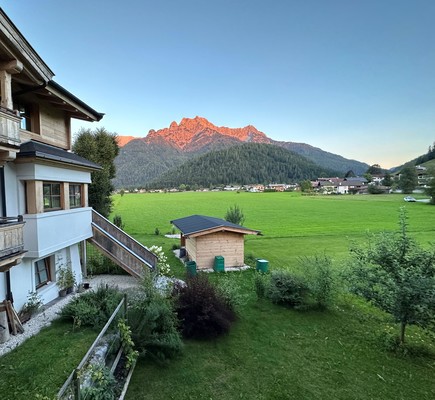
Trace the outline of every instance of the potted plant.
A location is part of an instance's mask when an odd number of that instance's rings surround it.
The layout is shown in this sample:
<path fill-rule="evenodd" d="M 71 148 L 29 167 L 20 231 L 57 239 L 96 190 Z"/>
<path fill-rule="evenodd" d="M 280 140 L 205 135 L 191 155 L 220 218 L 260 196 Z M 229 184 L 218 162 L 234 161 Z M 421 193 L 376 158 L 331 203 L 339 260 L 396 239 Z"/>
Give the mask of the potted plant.
<path fill-rule="evenodd" d="M 57 280 L 57 284 L 59 288 L 59 296 L 64 297 L 67 293 L 71 293 L 76 282 L 75 277 L 75 275 L 71 268 L 67 266 L 63 266 L 58 269 L 57 274 L 58 275 Z"/>
<path fill-rule="evenodd" d="M 37 292 L 29 292 L 26 303 L 23 306 L 19 313 L 19 318 L 22 323 L 27 322 L 39 309 L 41 307 L 43 303 L 41 298 L 38 294 Z"/>

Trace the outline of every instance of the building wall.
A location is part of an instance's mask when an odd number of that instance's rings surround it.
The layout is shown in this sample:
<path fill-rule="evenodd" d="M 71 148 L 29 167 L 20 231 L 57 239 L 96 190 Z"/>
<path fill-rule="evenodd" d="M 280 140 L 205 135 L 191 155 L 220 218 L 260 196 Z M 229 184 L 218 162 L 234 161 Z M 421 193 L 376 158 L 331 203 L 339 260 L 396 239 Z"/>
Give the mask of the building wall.
<path fill-rule="evenodd" d="M 194 241 L 194 239 L 196 243 L 195 259 L 198 269 L 213 268 L 214 264 L 215 256 L 223 256 L 224 258 L 225 267 L 244 266 L 244 236 L 245 235 L 231 232 L 219 232 L 197 237 L 192 239 L 188 239 L 186 243 L 186 248 L 189 253 L 187 242 Z"/>
<path fill-rule="evenodd" d="M 58 297 L 59 288 L 56 282 L 57 278 L 56 271 L 61 267 L 67 266 L 73 269 L 77 282 L 82 282 L 82 276 L 80 260 L 79 246 L 76 244 L 48 255 L 53 261 L 51 273 L 51 281 L 39 289 L 35 290 L 35 262 L 41 258 L 25 258 L 22 263 L 11 268 L 10 272 L 11 278 L 11 289 L 14 299 L 14 308 L 19 311 L 27 300 L 29 292 L 37 291 L 38 295 L 42 300 L 44 304 L 48 303 Z M 0 272 L 0 299 L 4 299 L 6 295 L 6 286 L 4 274 Z"/>
<path fill-rule="evenodd" d="M 69 120 L 66 116 L 64 111 L 53 108 L 50 104 L 40 100 L 33 95 L 28 95 L 26 100 L 34 105 L 34 109 L 32 113 L 32 126 L 31 131 L 24 130 L 20 130 L 20 139 L 22 143 L 33 139 L 41 142 L 59 147 L 69 151 L 71 146 L 70 135 L 70 124 Z"/>
<path fill-rule="evenodd" d="M 62 168 L 54 165 L 29 163 L 7 163 L 4 167 L 7 216 L 23 215 L 25 223 L 24 228 L 24 247 L 27 251 L 21 263 L 10 269 L 11 288 L 14 299 L 14 306 L 16 310 L 21 309 L 27 299 L 29 292 L 36 291 L 45 304 L 57 297 L 59 289 L 56 283 L 56 271 L 63 265 L 67 265 L 73 269 L 78 283 L 82 280 L 79 249 L 79 243 L 92 236 L 92 209 L 88 207 L 83 207 L 30 214 L 26 214 L 26 181 L 49 181 L 81 183 L 86 184 L 90 182 L 90 172 L 77 169 L 73 167 Z M 38 289 L 36 289 L 35 278 L 35 262 L 46 257 L 51 257 L 52 262 L 51 273 L 51 281 Z M 0 301 L 6 297 L 6 288 L 5 273 L 0 273 Z"/>

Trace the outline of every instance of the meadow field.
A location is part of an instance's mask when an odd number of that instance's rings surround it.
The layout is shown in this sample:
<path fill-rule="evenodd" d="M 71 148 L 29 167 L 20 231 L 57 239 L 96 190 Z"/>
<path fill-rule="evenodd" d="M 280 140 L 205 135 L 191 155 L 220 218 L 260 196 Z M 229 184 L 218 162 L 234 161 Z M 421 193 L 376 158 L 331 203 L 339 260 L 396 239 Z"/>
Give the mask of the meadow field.
<path fill-rule="evenodd" d="M 156 227 L 163 234 L 171 232 L 171 220 L 195 214 L 205 215 L 223 218 L 228 208 L 236 204 L 242 208 L 246 219 L 244 225 L 249 228 L 260 230 L 263 236 L 246 236 L 245 252 L 269 260 L 271 268 L 285 268 L 295 266 L 301 256 L 324 253 L 337 260 L 347 256 L 351 240 L 362 241 L 368 232 L 390 231 L 398 228 L 399 207 L 406 207 L 409 218 L 409 231 L 419 242 L 425 245 L 435 240 L 435 208 L 425 203 L 405 203 L 402 195 L 309 196 L 303 196 L 299 193 L 193 192 L 176 193 L 127 194 L 114 196 L 114 214 L 121 215 L 127 232 L 146 245 L 157 244 L 170 246 L 178 241 L 154 235 Z"/>
<path fill-rule="evenodd" d="M 245 298 L 238 320 L 229 335 L 213 341 L 185 341 L 185 355 L 163 366 L 157 365 L 151 360 L 141 359 L 137 366 L 127 395 L 128 399 L 396 399 L 435 399 L 435 337 L 413 327 L 409 331 L 409 342 L 427 349 L 415 355 L 391 354 L 381 345 L 383 334 L 397 328 L 388 315 L 350 295 L 341 295 L 330 310 L 323 312 L 311 310 L 302 312 L 284 308 L 256 298 L 253 288 L 253 271 L 212 275 L 211 279 L 218 280 L 227 275 L 237 282 Z M 301 269 L 300 256 L 327 253 L 338 269 L 347 257 L 350 241 L 364 241 L 367 232 L 392 231 L 398 228 L 399 207 L 405 206 L 408 212 L 410 235 L 427 247 L 435 238 L 435 207 L 422 203 L 404 203 L 402 195 L 350 196 L 303 196 L 293 193 L 184 192 L 178 193 L 115 195 L 114 200 L 114 213 L 122 216 L 126 231 L 146 245 L 160 244 L 170 256 L 172 246 L 178 240 L 165 238 L 163 234 L 171 232 L 170 220 L 194 214 L 224 217 L 227 208 L 237 203 L 242 208 L 246 218 L 244 226 L 262 231 L 263 236 L 247 236 L 246 241 L 246 253 L 269 260 L 270 269 Z M 184 268 L 172 255 L 170 259 L 176 276 L 184 277 Z M 157 227 L 161 235 L 154 234 Z"/>
<path fill-rule="evenodd" d="M 412 353 L 394 353 L 386 350 L 384 340 L 399 329 L 390 316 L 355 296 L 342 292 L 328 310 L 309 309 L 304 311 L 291 309 L 273 304 L 267 299 L 258 299 L 254 289 L 255 270 L 210 274 L 210 280 L 217 282 L 228 278 L 235 283 L 244 302 L 238 309 L 238 318 L 228 335 L 209 341 L 185 340 L 183 355 L 161 366 L 148 356 L 139 358 L 126 398 L 130 400 L 150 399 L 155 400 L 221 400 L 236 399 L 269 400 L 297 399 L 306 400 L 433 400 L 435 396 L 435 333 L 411 326 L 407 331 L 407 340 Z M 283 268 L 303 273 L 304 269 L 299 257 L 326 253 L 331 257 L 337 270 L 343 268 L 351 241 L 365 241 L 367 232 L 392 231 L 398 228 L 399 209 L 403 206 L 408 210 L 410 235 L 425 247 L 435 240 L 435 207 L 424 203 L 405 203 L 401 195 L 371 196 L 302 196 L 296 193 L 185 192 L 160 194 L 129 194 L 114 196 L 114 214 L 121 215 L 127 232 L 147 246 L 155 244 L 163 246 L 175 275 L 185 279 L 185 268 L 170 250 L 179 240 L 166 238 L 163 234 L 172 232 L 170 220 L 194 214 L 223 217 L 228 207 L 238 204 L 246 216 L 245 226 L 262 231 L 263 236 L 247 236 L 246 253 L 269 260 L 271 271 Z M 90 328 L 73 327 L 70 322 L 59 320 L 0 359 L 0 397 L 8 400 L 53 399 L 64 381 L 83 356 L 98 333 Z"/>

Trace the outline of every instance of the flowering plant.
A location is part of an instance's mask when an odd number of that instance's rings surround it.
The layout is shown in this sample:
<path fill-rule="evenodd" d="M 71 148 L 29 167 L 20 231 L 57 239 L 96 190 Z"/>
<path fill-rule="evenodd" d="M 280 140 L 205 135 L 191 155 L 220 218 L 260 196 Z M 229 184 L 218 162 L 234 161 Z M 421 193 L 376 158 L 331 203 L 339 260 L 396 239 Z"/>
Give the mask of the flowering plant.
<path fill-rule="evenodd" d="M 170 266 L 167 262 L 167 258 L 161 246 L 153 245 L 148 249 L 156 255 L 158 259 L 157 268 L 157 272 L 160 276 L 161 275 L 169 277 L 172 276 Z"/>

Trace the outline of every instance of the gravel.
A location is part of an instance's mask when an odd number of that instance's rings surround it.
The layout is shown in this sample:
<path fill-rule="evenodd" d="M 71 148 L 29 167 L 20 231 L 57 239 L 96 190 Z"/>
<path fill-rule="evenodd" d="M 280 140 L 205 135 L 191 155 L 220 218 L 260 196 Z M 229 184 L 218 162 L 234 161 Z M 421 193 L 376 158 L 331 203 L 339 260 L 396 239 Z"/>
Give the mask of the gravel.
<path fill-rule="evenodd" d="M 51 321 L 58 317 L 58 313 L 64 305 L 79 295 L 80 294 L 70 294 L 65 297 L 59 298 L 44 306 L 43 310 L 31 318 L 28 322 L 24 324 L 24 333 L 15 335 L 10 334 L 10 339 L 6 343 L 0 344 L 0 357 L 17 347 L 29 338 L 37 334 L 42 328 L 51 324 Z M 133 277 L 128 275 L 100 275 L 86 280 L 90 285 L 91 289 L 97 287 L 102 284 L 104 285 L 115 286 L 122 290 L 132 288 L 139 285 L 140 281 Z"/>

